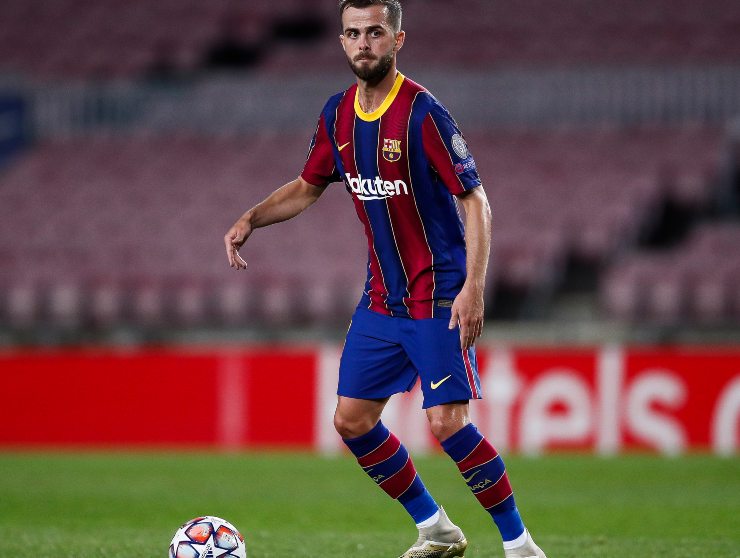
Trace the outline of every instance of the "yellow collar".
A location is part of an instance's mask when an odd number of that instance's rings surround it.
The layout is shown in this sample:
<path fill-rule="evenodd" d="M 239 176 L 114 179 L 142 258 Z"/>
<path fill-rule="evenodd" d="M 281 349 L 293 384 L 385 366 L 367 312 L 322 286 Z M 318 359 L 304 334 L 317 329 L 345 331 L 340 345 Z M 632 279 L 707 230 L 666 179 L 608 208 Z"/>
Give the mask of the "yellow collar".
<path fill-rule="evenodd" d="M 369 113 L 365 112 L 361 107 L 359 101 L 359 87 L 357 88 L 355 96 L 354 105 L 356 115 L 364 121 L 370 122 L 379 119 L 388 109 L 395 99 L 403 83 L 405 76 L 399 72 L 391 90 L 382 103 L 377 109 Z"/>

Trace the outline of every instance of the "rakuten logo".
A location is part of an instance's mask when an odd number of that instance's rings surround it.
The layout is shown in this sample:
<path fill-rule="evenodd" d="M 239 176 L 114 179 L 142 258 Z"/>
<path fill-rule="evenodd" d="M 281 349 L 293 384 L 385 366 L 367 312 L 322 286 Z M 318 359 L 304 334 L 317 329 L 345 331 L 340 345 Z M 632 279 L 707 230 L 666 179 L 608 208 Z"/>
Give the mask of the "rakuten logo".
<path fill-rule="evenodd" d="M 355 178 L 351 177 L 349 173 L 345 174 L 347 184 L 353 193 L 357 194 L 359 200 L 377 200 L 390 198 L 399 195 L 404 194 L 408 195 L 408 186 L 403 180 L 389 181 L 385 181 L 381 178 L 377 176 L 373 179 L 363 179 L 362 174 Z"/>

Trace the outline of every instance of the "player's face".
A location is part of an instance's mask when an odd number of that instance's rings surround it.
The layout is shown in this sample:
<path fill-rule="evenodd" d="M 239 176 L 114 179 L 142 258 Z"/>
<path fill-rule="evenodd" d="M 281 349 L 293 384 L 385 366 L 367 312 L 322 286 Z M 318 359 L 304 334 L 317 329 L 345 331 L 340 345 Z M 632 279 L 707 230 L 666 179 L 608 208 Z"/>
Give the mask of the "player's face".
<path fill-rule="evenodd" d="M 375 5 L 360 9 L 351 7 L 345 10 L 342 16 L 343 33 L 340 37 L 346 55 L 351 68 L 358 78 L 371 84 L 377 84 L 385 77 L 394 65 L 396 52 L 402 47 L 404 38 L 404 32 L 395 33 L 387 20 L 387 10 L 384 6 Z"/>

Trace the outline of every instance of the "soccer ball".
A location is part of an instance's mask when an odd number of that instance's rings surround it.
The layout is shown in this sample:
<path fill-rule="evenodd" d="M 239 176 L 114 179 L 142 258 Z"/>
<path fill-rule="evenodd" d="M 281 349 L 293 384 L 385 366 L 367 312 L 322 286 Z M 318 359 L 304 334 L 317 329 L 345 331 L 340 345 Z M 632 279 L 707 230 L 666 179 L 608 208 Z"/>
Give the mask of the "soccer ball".
<path fill-rule="evenodd" d="M 220 518 L 212 516 L 205 516 L 192 519 L 181 526 L 174 535 L 169 547 L 168 558 L 246 558 L 246 548 L 243 536 L 239 532 L 232 524 Z"/>

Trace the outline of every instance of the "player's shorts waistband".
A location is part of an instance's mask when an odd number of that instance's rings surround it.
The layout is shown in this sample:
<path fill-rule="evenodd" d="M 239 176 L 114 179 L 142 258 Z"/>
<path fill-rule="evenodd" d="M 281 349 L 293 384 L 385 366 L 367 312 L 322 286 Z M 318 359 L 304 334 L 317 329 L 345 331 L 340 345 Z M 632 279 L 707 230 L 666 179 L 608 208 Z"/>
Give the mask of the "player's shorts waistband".
<path fill-rule="evenodd" d="M 435 300 L 433 307 L 433 317 L 427 318 L 413 318 L 409 313 L 407 309 L 397 310 L 389 309 L 390 315 L 375 310 L 370 307 L 364 296 L 363 298 L 355 309 L 373 313 L 372 314 L 388 318 L 398 318 L 417 321 L 427 319 L 439 319 L 450 320 L 451 315 L 452 300 L 445 299 Z"/>

